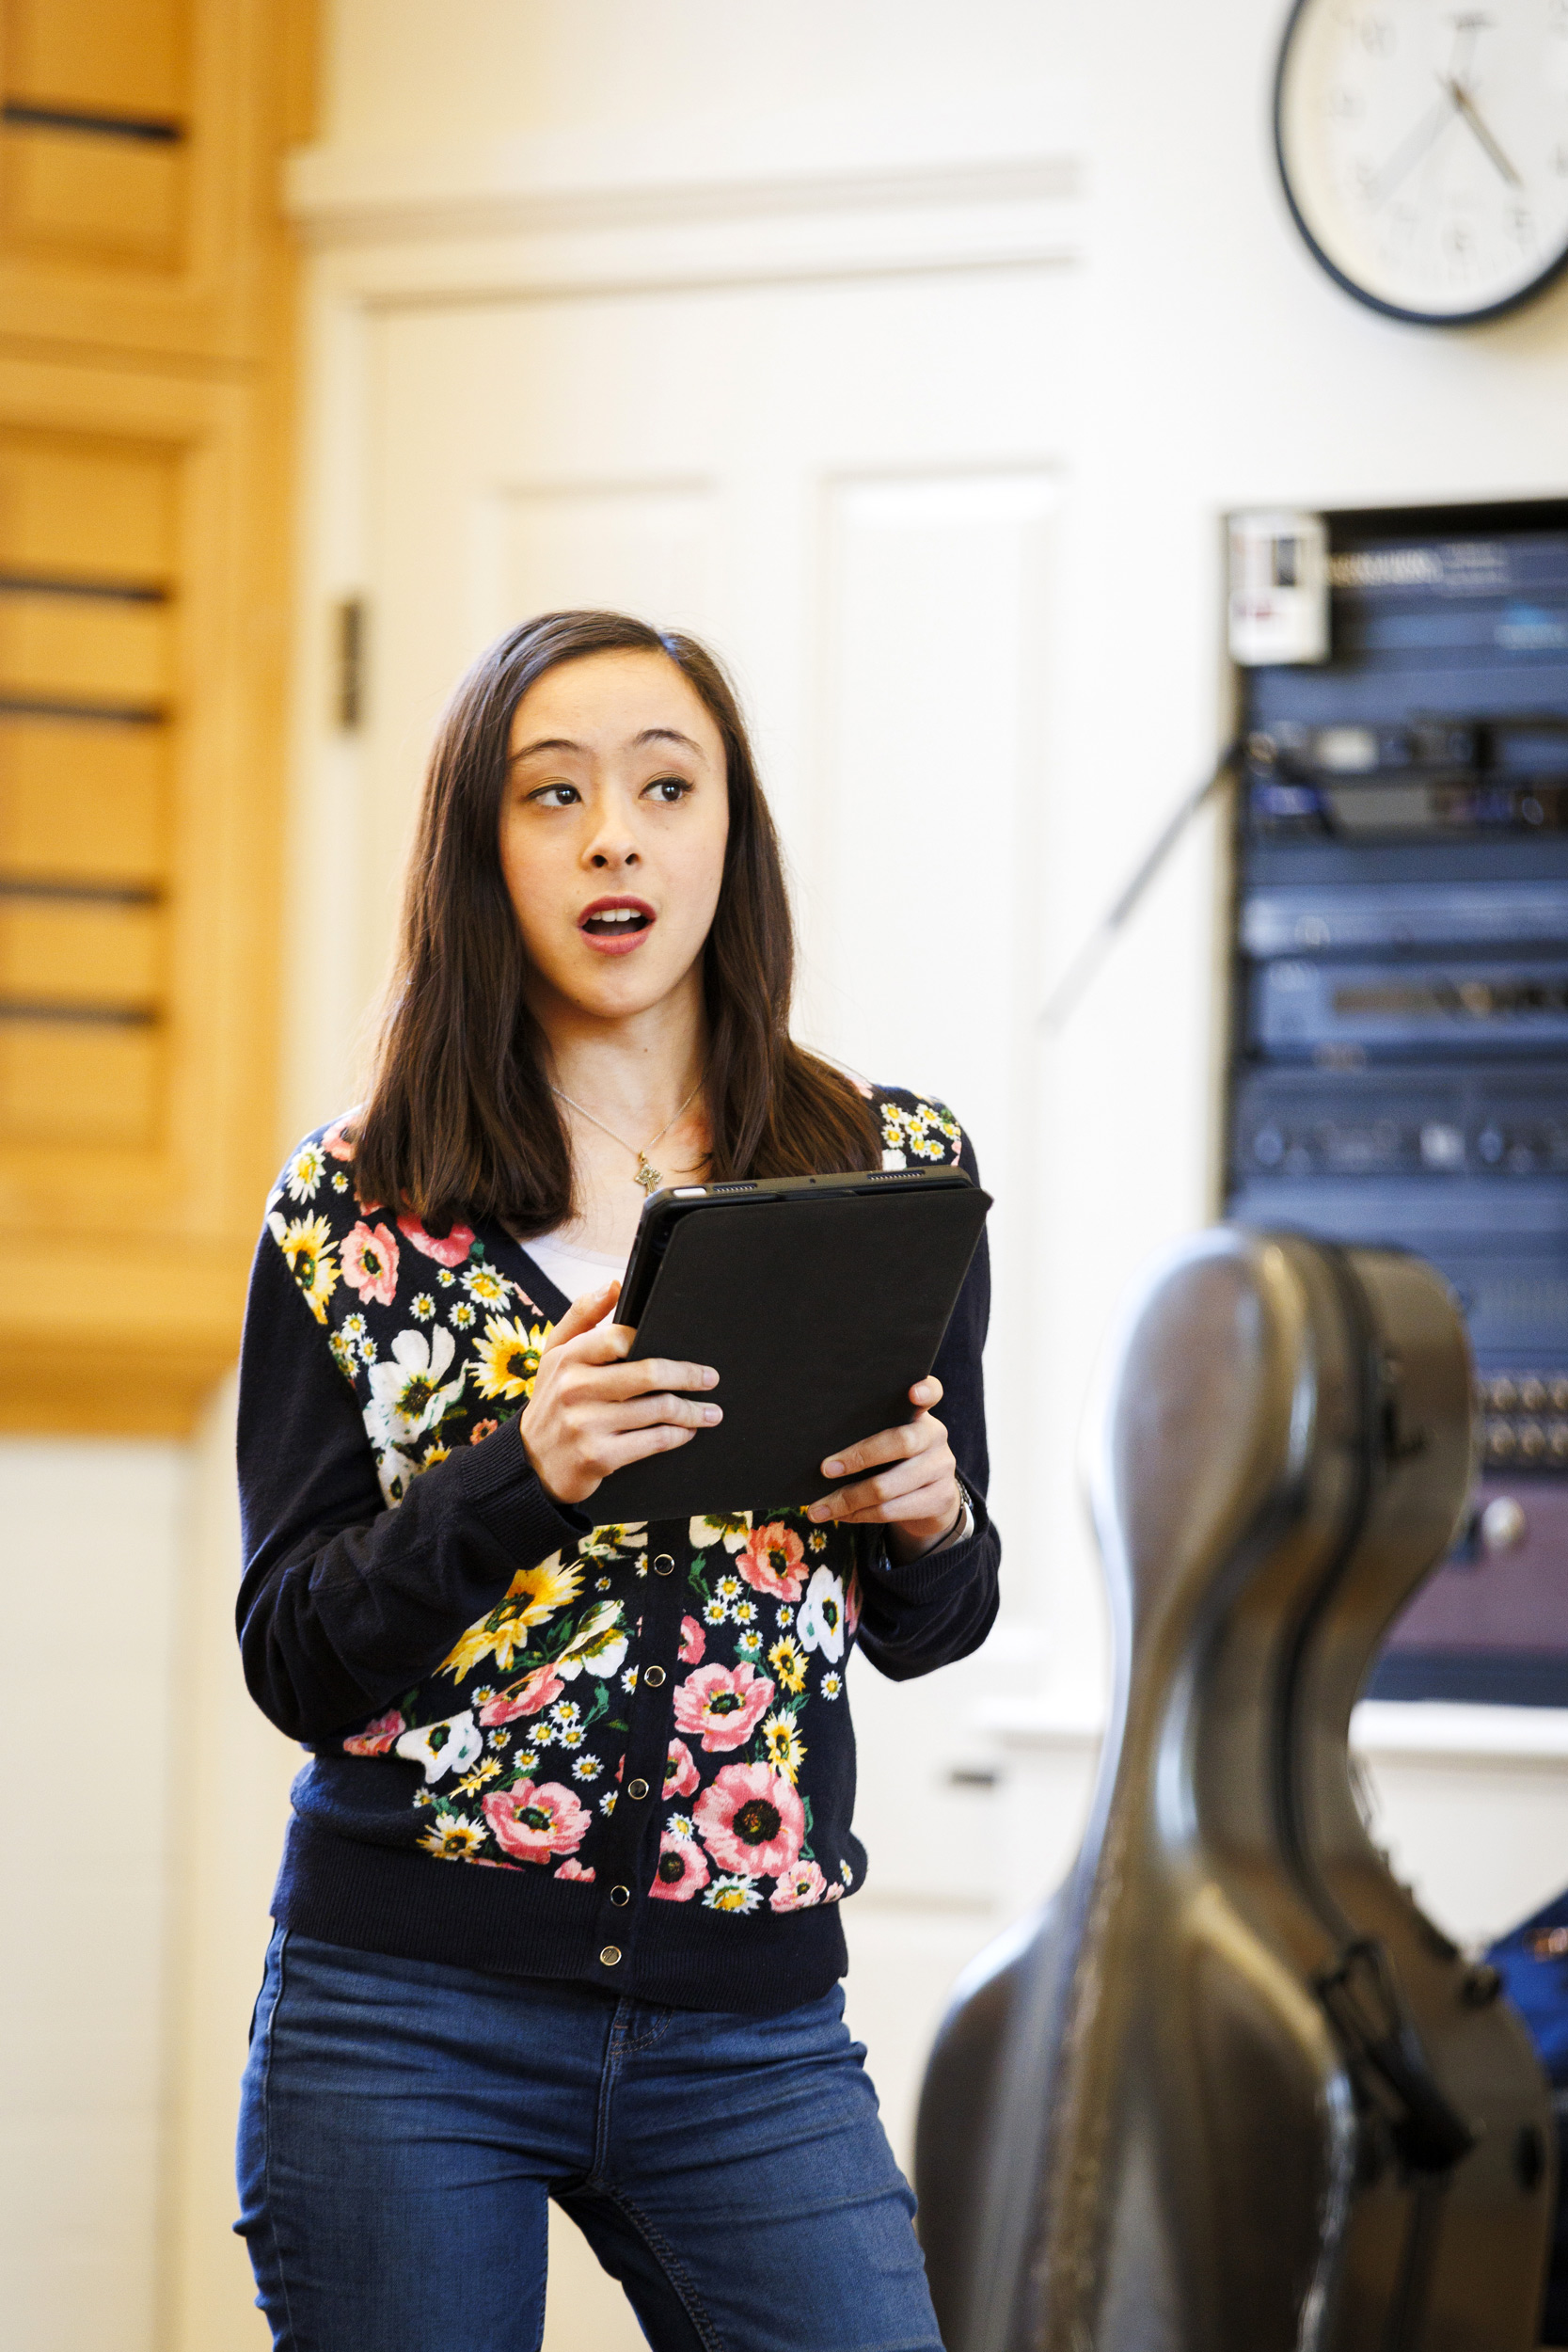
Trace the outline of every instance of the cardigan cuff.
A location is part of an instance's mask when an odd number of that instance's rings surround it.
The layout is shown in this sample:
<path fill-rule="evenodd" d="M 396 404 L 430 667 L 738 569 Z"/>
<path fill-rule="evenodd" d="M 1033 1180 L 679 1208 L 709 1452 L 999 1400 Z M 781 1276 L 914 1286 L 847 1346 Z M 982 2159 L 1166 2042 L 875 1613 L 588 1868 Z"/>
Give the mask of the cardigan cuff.
<path fill-rule="evenodd" d="M 466 1502 L 509 1554 L 534 1564 L 559 1550 L 572 1549 L 595 1523 L 575 1506 L 559 1504 L 545 1490 L 523 1446 L 515 1416 L 488 1436 L 465 1460 L 461 1454 L 448 1460 L 463 1460 L 461 1478 Z"/>
<path fill-rule="evenodd" d="M 888 1550 L 886 1534 L 880 1536 L 875 1560 L 877 1588 L 901 1602 L 916 1605 L 942 1597 L 951 1583 L 961 1581 L 974 1564 L 977 1549 L 989 1534 L 990 1524 L 984 1498 L 960 1478 L 959 1483 L 969 1502 L 974 1523 L 970 1533 L 962 1541 L 942 1546 L 907 1564 L 894 1563 Z"/>

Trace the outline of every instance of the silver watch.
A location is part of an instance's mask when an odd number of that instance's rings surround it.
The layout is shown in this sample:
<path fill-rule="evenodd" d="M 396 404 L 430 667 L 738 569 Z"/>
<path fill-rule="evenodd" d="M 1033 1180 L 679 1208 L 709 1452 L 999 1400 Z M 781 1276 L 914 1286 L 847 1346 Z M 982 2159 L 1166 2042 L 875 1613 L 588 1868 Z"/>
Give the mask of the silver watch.
<path fill-rule="evenodd" d="M 974 1533 L 975 1523 L 974 1513 L 966 1486 L 959 1481 L 960 1510 L 958 1520 L 927 1557 L 933 1557 L 935 1553 L 966 1543 Z"/>

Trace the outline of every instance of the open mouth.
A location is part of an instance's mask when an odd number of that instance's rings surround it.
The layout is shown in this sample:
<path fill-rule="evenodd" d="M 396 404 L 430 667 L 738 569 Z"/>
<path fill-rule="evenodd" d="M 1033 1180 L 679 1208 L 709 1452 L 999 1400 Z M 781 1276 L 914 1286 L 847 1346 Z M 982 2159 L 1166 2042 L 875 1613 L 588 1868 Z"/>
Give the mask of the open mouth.
<path fill-rule="evenodd" d="M 646 902 L 635 898 L 619 897 L 597 899 L 589 905 L 578 918 L 578 929 L 585 939 L 601 950 L 619 951 L 631 947 L 651 930 L 657 918 L 653 910 Z"/>

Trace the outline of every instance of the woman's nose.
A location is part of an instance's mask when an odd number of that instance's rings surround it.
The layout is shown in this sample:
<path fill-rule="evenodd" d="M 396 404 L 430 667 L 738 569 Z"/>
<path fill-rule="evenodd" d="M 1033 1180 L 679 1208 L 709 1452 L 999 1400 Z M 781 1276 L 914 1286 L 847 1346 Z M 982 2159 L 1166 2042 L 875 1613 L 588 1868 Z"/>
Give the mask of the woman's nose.
<path fill-rule="evenodd" d="M 619 804 L 619 796 L 607 794 L 593 813 L 595 819 L 585 828 L 584 859 L 592 869 L 602 872 L 633 867 L 640 864 L 636 829 L 630 810 Z"/>

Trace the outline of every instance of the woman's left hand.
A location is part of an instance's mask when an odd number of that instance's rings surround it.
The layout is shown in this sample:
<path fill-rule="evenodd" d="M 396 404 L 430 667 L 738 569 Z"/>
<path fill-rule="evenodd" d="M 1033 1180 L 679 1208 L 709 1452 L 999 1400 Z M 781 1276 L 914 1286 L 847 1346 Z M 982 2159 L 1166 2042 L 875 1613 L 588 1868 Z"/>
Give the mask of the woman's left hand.
<path fill-rule="evenodd" d="M 832 1478 L 867 1469 L 875 1473 L 812 1504 L 807 1515 L 813 1521 L 887 1525 L 893 1558 L 907 1563 L 936 1548 L 953 1530 L 960 1513 L 962 1499 L 945 1427 L 928 1409 L 942 1398 L 942 1382 L 931 1375 L 914 1385 L 908 1393 L 916 1412 L 908 1422 L 881 1432 L 823 1461 L 822 1475 Z"/>

